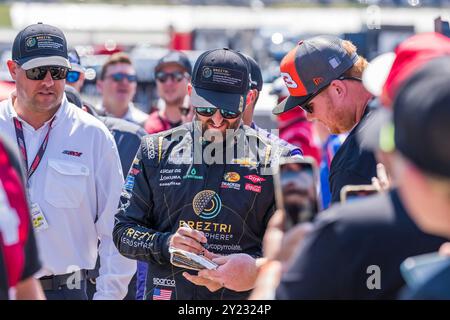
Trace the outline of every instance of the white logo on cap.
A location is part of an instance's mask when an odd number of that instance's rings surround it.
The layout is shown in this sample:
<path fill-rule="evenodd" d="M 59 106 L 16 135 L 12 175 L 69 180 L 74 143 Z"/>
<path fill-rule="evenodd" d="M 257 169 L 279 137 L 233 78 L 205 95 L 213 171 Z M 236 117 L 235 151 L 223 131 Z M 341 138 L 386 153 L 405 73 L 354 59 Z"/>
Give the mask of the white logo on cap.
<path fill-rule="evenodd" d="M 209 67 L 205 67 L 202 72 L 202 74 L 204 78 L 208 78 L 212 76 L 212 71 Z"/>
<path fill-rule="evenodd" d="M 330 59 L 329 60 L 330 65 L 334 68 L 332 69 L 335 69 L 340 65 L 341 61 L 336 57 L 333 57 Z"/>
<path fill-rule="evenodd" d="M 283 72 L 281 72 L 281 76 L 283 79 L 285 83 L 288 88 L 292 88 L 294 89 L 298 87 L 298 85 L 292 78 L 289 73 Z"/>
<path fill-rule="evenodd" d="M 36 39 L 32 37 L 33 38 L 28 38 L 26 41 L 26 46 L 29 47 L 33 47 L 36 43 Z"/>

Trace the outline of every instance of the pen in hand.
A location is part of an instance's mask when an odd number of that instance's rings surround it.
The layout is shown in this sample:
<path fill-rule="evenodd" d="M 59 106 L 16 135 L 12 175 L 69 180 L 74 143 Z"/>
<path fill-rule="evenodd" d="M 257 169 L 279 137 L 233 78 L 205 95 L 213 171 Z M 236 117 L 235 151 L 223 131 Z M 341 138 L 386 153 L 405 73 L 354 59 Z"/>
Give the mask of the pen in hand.
<path fill-rule="evenodd" d="M 189 228 L 191 230 L 197 230 L 193 228 L 189 225 L 189 224 L 184 221 L 181 221 L 181 226 L 184 227 Z M 206 246 L 207 242 L 199 242 L 206 251 Z M 203 251 L 199 254 L 204 255 L 204 251 Z M 206 240 L 206 236 L 204 236 Z"/>

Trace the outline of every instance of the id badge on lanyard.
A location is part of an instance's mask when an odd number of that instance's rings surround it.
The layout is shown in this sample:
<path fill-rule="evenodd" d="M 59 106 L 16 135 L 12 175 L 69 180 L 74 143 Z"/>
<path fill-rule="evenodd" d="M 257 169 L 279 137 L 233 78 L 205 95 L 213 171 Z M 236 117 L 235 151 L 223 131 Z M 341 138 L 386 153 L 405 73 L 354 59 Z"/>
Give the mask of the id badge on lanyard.
<path fill-rule="evenodd" d="M 26 179 L 27 184 L 26 187 L 28 198 L 31 201 L 29 190 L 29 181 L 31 177 L 34 173 L 38 167 L 43 157 L 47 147 L 52 124 L 56 117 L 53 117 L 49 124 L 48 130 L 44 139 L 30 167 L 28 167 L 28 160 L 26 146 L 24 137 L 23 128 L 21 122 L 14 116 L 14 127 L 15 127 L 17 143 L 20 151 L 22 154 L 27 174 Z M 43 212 L 38 204 L 31 202 L 31 212 L 32 222 L 34 229 L 38 232 L 44 230 L 48 228 L 48 223 Z"/>

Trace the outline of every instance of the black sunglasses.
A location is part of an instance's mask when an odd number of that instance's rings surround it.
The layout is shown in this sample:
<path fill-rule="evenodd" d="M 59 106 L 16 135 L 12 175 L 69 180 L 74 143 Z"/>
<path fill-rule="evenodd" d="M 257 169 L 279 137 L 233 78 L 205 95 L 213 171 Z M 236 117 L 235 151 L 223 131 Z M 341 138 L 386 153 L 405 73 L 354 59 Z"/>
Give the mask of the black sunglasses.
<path fill-rule="evenodd" d="M 158 72 L 155 77 L 159 82 L 164 83 L 170 78 L 172 79 L 172 81 L 180 82 L 182 79 L 186 78 L 186 73 L 184 72 L 176 71 L 172 73 L 164 72 Z"/>
<path fill-rule="evenodd" d="M 137 76 L 135 75 L 123 73 L 115 73 L 108 76 L 109 77 L 114 81 L 116 82 L 120 82 L 127 78 L 128 82 L 137 82 Z"/>
<path fill-rule="evenodd" d="M 313 108 L 310 103 L 313 99 L 327 88 L 332 83 L 330 82 L 329 84 L 323 87 L 311 95 L 307 101 L 302 105 L 300 105 L 301 108 L 308 113 L 312 114 L 313 112 Z M 341 76 L 334 80 L 349 80 L 362 81 L 362 79 L 357 77 L 347 76 L 349 77 L 343 76 Z"/>
<path fill-rule="evenodd" d="M 57 66 L 40 66 L 42 67 L 37 67 L 26 70 L 25 71 L 27 78 L 31 80 L 43 80 L 46 76 L 49 71 L 53 80 L 62 80 L 66 78 L 69 69 L 67 67 Z"/>
<path fill-rule="evenodd" d="M 236 119 L 242 113 L 238 113 L 216 108 L 208 107 L 195 107 L 196 112 L 200 115 L 202 116 L 209 117 L 213 116 L 216 112 L 218 110 L 220 110 L 221 116 L 225 119 Z"/>

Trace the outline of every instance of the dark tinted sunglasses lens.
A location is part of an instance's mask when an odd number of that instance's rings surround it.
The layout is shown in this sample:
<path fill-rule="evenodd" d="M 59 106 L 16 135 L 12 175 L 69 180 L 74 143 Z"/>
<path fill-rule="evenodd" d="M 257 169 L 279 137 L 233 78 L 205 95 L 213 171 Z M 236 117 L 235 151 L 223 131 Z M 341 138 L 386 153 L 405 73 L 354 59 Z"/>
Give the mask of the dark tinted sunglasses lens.
<path fill-rule="evenodd" d="M 80 77 L 80 73 L 75 71 L 69 71 L 66 78 L 67 82 L 72 83 L 76 82 L 78 81 Z"/>
<path fill-rule="evenodd" d="M 31 80 L 43 80 L 45 77 L 47 72 L 47 68 L 35 67 L 37 68 L 32 68 L 25 71 L 26 73 L 27 78 Z"/>
<path fill-rule="evenodd" d="M 161 82 L 163 83 L 168 79 L 168 75 L 166 73 L 160 72 L 156 74 L 156 79 Z"/>
<path fill-rule="evenodd" d="M 49 67 L 49 70 L 51 74 L 53 80 L 61 80 L 66 78 L 68 72 L 68 68 L 62 67 Z"/>
<path fill-rule="evenodd" d="M 51 76 L 53 80 L 61 80 L 66 78 L 68 72 L 68 68 L 62 67 L 38 67 L 27 70 L 26 71 L 26 75 L 28 79 L 33 80 L 43 80 L 46 76 L 47 72 L 50 71 Z"/>
<path fill-rule="evenodd" d="M 137 80 L 137 76 L 135 75 L 130 75 L 122 73 L 111 74 L 112 79 L 116 82 L 120 82 L 126 78 L 129 82 L 136 82 Z"/>
<path fill-rule="evenodd" d="M 203 107 L 198 107 L 197 109 L 196 107 L 196 112 L 201 115 L 204 116 L 208 117 L 213 116 L 217 109 L 213 108 Z"/>
<path fill-rule="evenodd" d="M 135 75 L 128 75 L 127 78 L 129 82 L 136 82 L 137 80 L 137 76 Z"/>
<path fill-rule="evenodd" d="M 239 115 L 239 113 L 237 113 L 221 109 L 221 114 L 223 118 L 228 119 L 233 119 L 238 117 Z"/>
<path fill-rule="evenodd" d="M 111 76 L 114 81 L 119 82 L 123 80 L 125 76 L 124 74 L 118 73 L 116 74 L 112 74 L 112 76 Z"/>
<path fill-rule="evenodd" d="M 180 72 L 168 73 L 163 72 L 159 72 L 156 76 L 156 79 L 161 82 L 163 83 L 167 81 L 170 78 L 174 81 L 180 82 L 184 77 L 184 73 Z"/>
<path fill-rule="evenodd" d="M 184 74 L 181 72 L 176 72 L 172 74 L 173 78 L 174 79 L 178 82 L 179 82 L 184 78 Z"/>

